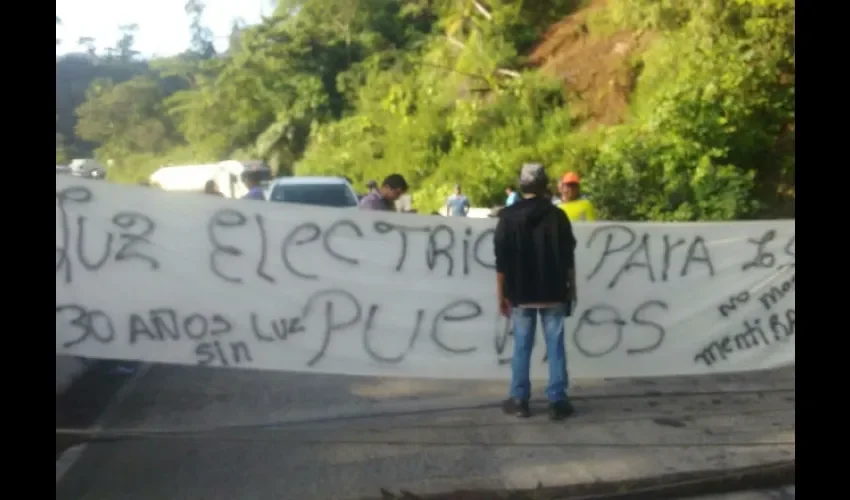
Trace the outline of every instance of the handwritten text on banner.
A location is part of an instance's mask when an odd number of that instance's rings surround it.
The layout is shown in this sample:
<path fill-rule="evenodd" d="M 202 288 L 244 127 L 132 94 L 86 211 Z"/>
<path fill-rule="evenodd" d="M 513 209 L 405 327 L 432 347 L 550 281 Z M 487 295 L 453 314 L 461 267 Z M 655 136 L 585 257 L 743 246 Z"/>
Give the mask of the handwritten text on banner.
<path fill-rule="evenodd" d="M 56 215 L 56 354 L 172 363 L 329 373 L 447 378 L 508 378 L 512 342 L 506 320 L 499 317 L 494 293 L 493 220 L 437 217 L 219 199 L 203 195 L 171 193 L 57 176 Z M 580 303 L 565 325 L 570 374 L 579 378 L 655 376 L 763 369 L 795 363 L 795 221 L 673 224 L 648 223 L 575 224 Z M 545 377 L 544 349 L 541 342 L 534 376 Z"/>

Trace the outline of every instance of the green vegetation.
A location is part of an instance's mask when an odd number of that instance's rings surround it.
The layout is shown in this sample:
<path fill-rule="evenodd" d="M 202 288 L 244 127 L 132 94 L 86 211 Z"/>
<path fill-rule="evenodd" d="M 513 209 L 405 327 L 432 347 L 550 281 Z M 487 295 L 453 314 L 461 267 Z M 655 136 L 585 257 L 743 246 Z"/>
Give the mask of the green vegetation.
<path fill-rule="evenodd" d="M 794 88 L 794 0 L 317 0 L 280 0 L 275 14 L 255 27 L 235 27 L 228 52 L 216 55 L 203 24 L 203 4 L 189 0 L 186 12 L 193 18 L 193 44 L 186 54 L 140 62 L 132 49 L 133 26 L 123 28 L 123 41 L 105 55 L 76 55 L 57 58 L 57 159 L 91 153 L 114 162 L 109 178 L 134 183 L 162 164 L 262 157 L 282 174 L 347 175 L 357 184 L 400 171 L 414 187 L 414 202 L 422 212 L 439 207 L 452 184 L 460 181 L 476 206 L 502 203 L 504 186 L 513 182 L 521 162 L 544 161 L 554 178 L 571 169 L 580 173 L 603 218 L 626 220 L 714 220 L 794 216 Z"/>

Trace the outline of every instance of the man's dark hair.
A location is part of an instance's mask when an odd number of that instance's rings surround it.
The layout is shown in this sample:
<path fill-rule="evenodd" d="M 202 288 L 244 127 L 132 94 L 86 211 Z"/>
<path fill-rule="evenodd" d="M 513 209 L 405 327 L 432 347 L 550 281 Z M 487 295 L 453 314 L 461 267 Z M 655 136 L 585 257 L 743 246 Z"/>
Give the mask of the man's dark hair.
<path fill-rule="evenodd" d="M 506 185 L 506 190 L 515 191 L 515 189 L 513 185 L 508 185 L 507 187 Z"/>
<path fill-rule="evenodd" d="M 398 190 L 407 191 L 409 187 L 404 177 L 400 174 L 392 174 L 383 179 L 382 185 L 390 188 Z"/>

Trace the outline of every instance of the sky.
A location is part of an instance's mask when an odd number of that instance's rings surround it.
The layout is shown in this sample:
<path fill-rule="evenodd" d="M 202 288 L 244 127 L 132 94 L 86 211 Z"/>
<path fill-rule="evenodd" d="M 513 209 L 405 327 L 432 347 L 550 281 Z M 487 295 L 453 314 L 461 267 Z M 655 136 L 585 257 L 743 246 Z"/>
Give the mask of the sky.
<path fill-rule="evenodd" d="M 188 46 L 190 37 L 189 30 L 190 21 L 184 10 L 185 0 L 56 0 L 56 14 L 61 20 L 61 25 L 57 26 L 57 36 L 62 42 L 57 48 L 57 54 L 82 51 L 76 42 L 82 37 L 93 37 L 99 52 L 108 47 L 112 47 L 120 36 L 118 26 L 137 23 L 138 27 L 135 49 L 144 57 L 173 55 L 184 51 Z M 220 51 L 226 49 L 234 19 L 240 18 L 248 24 L 256 24 L 262 15 L 270 15 L 276 2 L 272 0 L 206 0 L 203 22 L 216 36 L 216 49 Z"/>

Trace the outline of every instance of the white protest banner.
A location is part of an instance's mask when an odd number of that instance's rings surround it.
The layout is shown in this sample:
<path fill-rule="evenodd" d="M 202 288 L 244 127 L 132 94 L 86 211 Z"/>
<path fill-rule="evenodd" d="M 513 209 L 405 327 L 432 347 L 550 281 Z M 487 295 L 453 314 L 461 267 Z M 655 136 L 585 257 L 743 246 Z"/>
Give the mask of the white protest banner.
<path fill-rule="evenodd" d="M 57 176 L 56 213 L 56 354 L 170 363 L 325 373 L 443 378 L 509 378 L 512 338 L 497 309 L 492 235 L 496 220 L 450 218 L 222 199 L 200 194 L 184 194 Z M 575 224 L 579 304 L 565 324 L 569 371 L 576 378 L 658 376 L 766 369 L 795 363 L 795 221 L 679 224 L 643 223 Z M 537 378 L 546 377 L 543 343 L 539 341 L 532 370 Z"/>

